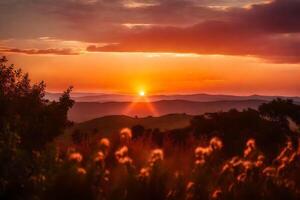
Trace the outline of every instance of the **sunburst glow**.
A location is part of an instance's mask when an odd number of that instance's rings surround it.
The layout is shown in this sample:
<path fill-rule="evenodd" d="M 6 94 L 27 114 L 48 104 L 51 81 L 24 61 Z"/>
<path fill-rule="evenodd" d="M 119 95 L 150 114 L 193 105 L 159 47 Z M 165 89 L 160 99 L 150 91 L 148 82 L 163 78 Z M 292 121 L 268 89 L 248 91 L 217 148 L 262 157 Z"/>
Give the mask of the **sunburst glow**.
<path fill-rule="evenodd" d="M 139 96 L 141 96 L 142 97 L 146 95 L 144 90 L 140 90 L 142 91 L 139 91 Z"/>

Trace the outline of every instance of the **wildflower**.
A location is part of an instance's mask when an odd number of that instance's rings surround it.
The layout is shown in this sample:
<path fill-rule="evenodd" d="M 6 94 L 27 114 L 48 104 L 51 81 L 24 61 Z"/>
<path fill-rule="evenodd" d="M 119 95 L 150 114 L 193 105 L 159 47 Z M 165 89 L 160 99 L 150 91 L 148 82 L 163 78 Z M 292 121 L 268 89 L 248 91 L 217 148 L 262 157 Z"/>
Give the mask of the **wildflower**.
<path fill-rule="evenodd" d="M 286 164 L 282 163 L 277 169 L 277 173 L 280 174 L 283 172 L 286 167 Z"/>
<path fill-rule="evenodd" d="M 221 140 L 217 137 L 213 137 L 210 141 L 210 146 L 212 149 L 213 150 L 221 150 L 223 146 L 223 144 Z"/>
<path fill-rule="evenodd" d="M 212 194 L 212 199 L 220 199 L 221 195 L 222 195 L 222 191 L 220 189 L 216 189 Z"/>
<path fill-rule="evenodd" d="M 108 149 L 110 147 L 110 143 L 109 139 L 105 138 L 102 138 L 99 143 L 100 147 L 103 149 Z"/>
<path fill-rule="evenodd" d="M 240 182 L 245 182 L 245 181 L 247 177 L 246 173 L 240 173 L 242 174 L 238 175 L 237 180 Z"/>
<path fill-rule="evenodd" d="M 80 167 L 78 168 L 77 169 L 77 173 L 80 175 L 85 175 L 87 173 L 85 169 Z"/>
<path fill-rule="evenodd" d="M 195 165 L 200 167 L 204 165 L 205 164 L 205 160 L 201 159 L 200 160 L 196 160 L 195 163 Z"/>
<path fill-rule="evenodd" d="M 246 149 L 244 151 L 244 156 L 245 158 L 250 156 L 254 151 L 256 148 L 256 143 L 254 139 L 249 139 L 246 144 Z"/>
<path fill-rule="evenodd" d="M 104 155 L 102 151 L 101 151 L 97 152 L 97 153 L 94 159 L 94 162 L 100 163 L 100 162 L 104 161 Z"/>
<path fill-rule="evenodd" d="M 239 157 L 235 156 L 236 157 L 231 158 L 231 160 L 230 160 L 224 165 L 222 169 L 222 173 L 225 173 L 223 172 L 230 170 L 228 171 L 232 171 L 237 167 L 244 164 L 243 163 L 243 162 Z"/>
<path fill-rule="evenodd" d="M 199 146 L 199 148 L 198 146 L 195 150 L 195 155 L 196 159 L 204 159 L 210 155 L 212 151 L 212 150 L 211 148 L 207 148 Z"/>
<path fill-rule="evenodd" d="M 120 132 L 120 137 L 121 143 L 125 143 L 125 144 L 129 142 L 131 140 L 132 136 L 132 134 L 131 129 L 127 128 L 123 128 Z"/>
<path fill-rule="evenodd" d="M 83 159 L 81 154 L 79 153 L 71 153 L 69 156 L 69 160 L 72 161 L 79 163 L 83 160 L 81 159 Z"/>
<path fill-rule="evenodd" d="M 132 160 L 130 157 L 126 156 L 121 158 L 117 161 L 121 164 L 127 165 L 131 165 L 133 161 Z"/>
<path fill-rule="evenodd" d="M 150 169 L 148 168 L 141 168 L 140 172 L 139 173 L 139 177 L 141 178 L 145 178 L 149 177 L 150 173 Z"/>
<path fill-rule="evenodd" d="M 125 157 L 128 153 L 128 147 L 126 146 L 121 147 L 119 150 L 118 149 L 115 153 L 115 156 L 117 160 L 118 160 L 123 157 Z"/>
<path fill-rule="evenodd" d="M 273 167 L 267 167 L 263 170 L 263 174 L 264 174 L 269 177 L 274 176 L 275 176 L 276 172 L 276 169 Z"/>
<path fill-rule="evenodd" d="M 263 155 L 259 155 L 257 161 L 255 163 L 256 168 L 257 167 L 261 167 L 264 163 L 265 157 Z"/>
<path fill-rule="evenodd" d="M 192 181 L 188 182 L 186 189 L 187 191 L 191 191 L 194 187 L 195 183 L 194 185 L 194 182 L 190 182 Z"/>
<path fill-rule="evenodd" d="M 194 185 L 195 186 L 194 182 L 190 182 L 192 181 L 188 182 L 187 186 L 186 187 L 186 199 L 189 200 L 194 199 L 194 192 L 195 194 L 194 187 L 195 189 Z"/>
<path fill-rule="evenodd" d="M 279 173 L 281 173 L 286 167 L 289 163 L 289 158 L 286 156 L 284 157 L 280 160 L 281 162 L 281 163 L 278 168 L 277 171 Z"/>
<path fill-rule="evenodd" d="M 228 170 L 231 169 L 231 165 L 227 163 L 228 164 L 226 164 L 223 166 L 221 172 L 222 170 L 222 174 L 223 173 Z"/>
<path fill-rule="evenodd" d="M 150 161 L 150 165 L 152 165 L 158 162 L 163 160 L 164 158 L 163 150 L 159 149 L 154 149 L 151 154 L 150 156 L 149 163 Z"/>
<path fill-rule="evenodd" d="M 247 147 L 254 149 L 256 148 L 256 143 L 254 139 L 249 139 L 246 144 Z"/>
<path fill-rule="evenodd" d="M 293 146 L 291 141 L 289 140 L 286 145 L 280 153 L 278 157 L 275 159 L 280 162 L 281 162 L 281 160 L 285 157 L 289 157 L 293 154 L 294 150 L 293 152 Z"/>
<path fill-rule="evenodd" d="M 232 158 L 229 162 L 233 167 L 236 167 L 240 165 L 241 163 L 242 165 L 242 162 L 240 158 L 236 156 Z"/>
<path fill-rule="evenodd" d="M 132 164 L 132 160 L 128 155 L 128 147 L 126 146 L 121 147 L 119 150 L 118 149 L 115 153 L 115 156 L 117 160 L 120 164 L 130 165 Z"/>
<path fill-rule="evenodd" d="M 104 173 L 104 174 L 108 176 L 110 173 L 110 171 L 106 169 Z"/>
<path fill-rule="evenodd" d="M 110 171 L 106 169 L 104 172 L 104 181 L 108 182 L 109 180 Z"/>
<path fill-rule="evenodd" d="M 287 162 L 292 163 L 294 161 L 297 156 L 297 154 L 298 153 L 294 152 L 289 159 L 289 161 Z"/>
<path fill-rule="evenodd" d="M 246 169 L 244 170 L 251 170 L 253 167 L 253 163 L 249 161 L 245 161 L 241 163 L 244 165 L 242 166 Z"/>

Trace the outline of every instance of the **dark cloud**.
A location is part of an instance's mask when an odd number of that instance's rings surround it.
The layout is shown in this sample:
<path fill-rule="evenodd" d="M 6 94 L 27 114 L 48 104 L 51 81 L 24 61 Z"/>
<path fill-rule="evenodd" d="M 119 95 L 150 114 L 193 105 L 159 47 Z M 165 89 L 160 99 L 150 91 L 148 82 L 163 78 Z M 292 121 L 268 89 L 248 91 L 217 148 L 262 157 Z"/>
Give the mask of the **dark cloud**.
<path fill-rule="evenodd" d="M 123 23 L 142 24 L 169 25 L 184 26 L 191 25 L 203 20 L 214 19 L 224 16 L 224 11 L 220 11 L 203 6 L 197 5 L 194 1 L 188 0 L 168 0 L 146 1 L 146 6 L 129 7 L 130 3 L 137 1 L 115 0 L 100 0 L 96 1 L 78 0 L 1 0 L 0 7 L 0 27 L 6 27 L 0 30 L 0 38 L 6 39 L 9 38 L 17 38 L 42 37 L 46 36 L 74 40 L 82 40 L 90 42 L 101 42 L 117 36 L 123 32 L 122 27 Z"/>
<path fill-rule="evenodd" d="M 154 27 L 125 34 L 117 40 L 115 44 L 102 46 L 89 46 L 86 50 L 91 51 L 149 52 L 179 52 L 188 53 L 211 54 L 240 55 L 250 55 L 264 58 L 274 62 L 281 62 L 300 63 L 300 50 L 299 46 L 300 42 L 300 1 L 290 0 L 278 0 L 269 4 L 259 5 L 255 5 L 250 8 L 244 9 L 233 9 L 229 11 L 226 19 L 212 20 L 207 20 L 192 26 L 179 28 L 175 26 L 169 27 Z"/>
<path fill-rule="evenodd" d="M 253 28 L 257 28 L 257 29 L 272 33 L 291 33 L 300 32 L 300 0 L 276 0 L 271 3 L 267 4 L 263 4 L 253 5 L 251 9 L 241 9 L 233 11 L 231 13 L 232 20 L 240 21 L 240 23 L 244 23 L 249 25 Z"/>
<path fill-rule="evenodd" d="M 5 53 L 18 53 L 22 54 L 37 55 L 48 55 L 46 54 L 55 55 L 77 55 L 80 53 L 76 52 L 75 52 L 71 49 L 56 49 L 52 48 L 46 49 L 22 49 L 14 48 L 0 47 L 0 52 Z"/>
<path fill-rule="evenodd" d="M 275 62 L 299 62 L 300 55 L 298 46 L 300 30 L 300 0 L 275 0 L 269 3 L 265 0 L 1 0 L 0 5 L 0 32 L 0 38 L 6 39 L 11 38 L 25 38 L 50 37 L 62 40 L 73 40 L 101 44 L 105 43 L 114 45 L 108 45 L 88 46 L 87 51 L 134 51 L 157 52 L 184 52 L 204 54 L 252 55 L 268 59 Z"/>

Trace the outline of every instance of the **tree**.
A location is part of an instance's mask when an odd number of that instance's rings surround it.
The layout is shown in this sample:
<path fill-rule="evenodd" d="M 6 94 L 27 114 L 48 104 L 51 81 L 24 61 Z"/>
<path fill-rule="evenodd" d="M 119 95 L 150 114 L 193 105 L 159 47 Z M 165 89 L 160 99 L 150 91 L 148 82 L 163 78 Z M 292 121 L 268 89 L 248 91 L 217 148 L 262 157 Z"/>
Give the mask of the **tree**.
<path fill-rule="evenodd" d="M 24 73 L 19 69 L 15 69 L 14 65 L 7 65 L 7 60 L 4 56 L 0 61 L 0 133 L 2 134 L 7 127 L 13 132 L 17 133 L 19 135 L 22 148 L 29 150 L 39 150 L 54 139 L 54 138 L 63 133 L 64 128 L 71 123 L 67 120 L 67 113 L 74 103 L 70 98 L 71 87 L 63 93 L 58 102 L 51 102 L 44 98 L 45 94 L 45 83 L 41 82 L 37 84 L 31 84 L 28 74 Z"/>
<path fill-rule="evenodd" d="M 234 155 L 237 152 L 242 152 L 245 143 L 248 139 L 253 138 L 257 141 L 258 146 L 260 146 L 262 150 L 266 154 L 271 157 L 277 155 L 280 148 L 286 141 L 287 137 L 293 135 L 287 126 L 271 120 L 265 119 L 259 111 L 251 109 L 240 111 L 234 109 L 227 112 L 211 113 L 204 115 L 194 117 L 191 122 L 191 127 L 193 131 L 195 136 L 198 138 L 204 137 L 209 138 L 213 136 L 218 136 L 223 140 L 224 144 L 224 150 L 227 155 L 230 156 Z"/>
<path fill-rule="evenodd" d="M 55 137 L 63 133 L 65 127 L 71 123 L 67 120 L 67 113 L 74 103 L 70 98 L 71 88 L 64 92 L 58 102 L 51 102 L 44 98 L 45 94 L 45 85 L 43 81 L 38 84 L 31 84 L 28 74 L 24 74 L 20 69 L 16 69 L 13 65 L 7 65 L 7 59 L 3 56 L 0 60 L 0 161 L 1 165 L 0 170 L 0 199 L 40 199 L 46 188 L 46 179 L 49 186 L 53 173 L 59 165 L 57 159 L 56 148 L 48 144 L 46 149 L 46 144 L 51 143 Z"/>
<path fill-rule="evenodd" d="M 286 99 L 286 100 L 278 98 L 268 103 L 265 103 L 260 106 L 259 107 L 259 112 L 264 116 L 274 121 L 281 122 L 279 123 L 288 124 L 287 117 L 290 117 L 293 121 L 299 125 L 300 123 L 300 106 L 295 104 L 294 104 L 293 100 L 289 99 Z"/>

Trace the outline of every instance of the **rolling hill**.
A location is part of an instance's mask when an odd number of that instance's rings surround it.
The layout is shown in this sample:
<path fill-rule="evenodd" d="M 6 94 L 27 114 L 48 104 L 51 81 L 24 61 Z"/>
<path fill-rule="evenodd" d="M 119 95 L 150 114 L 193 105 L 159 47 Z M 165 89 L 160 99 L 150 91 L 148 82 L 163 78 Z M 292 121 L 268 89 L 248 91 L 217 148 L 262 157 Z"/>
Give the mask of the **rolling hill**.
<path fill-rule="evenodd" d="M 68 144 L 71 140 L 71 135 L 74 130 L 78 129 L 91 135 L 95 137 L 104 137 L 102 136 L 110 137 L 118 133 L 122 128 L 129 127 L 129 128 L 135 125 L 141 125 L 148 129 L 153 129 L 158 128 L 161 130 L 169 130 L 178 128 L 182 128 L 188 126 L 192 117 L 192 116 L 184 114 L 171 114 L 158 117 L 149 117 L 139 118 L 120 115 L 106 116 L 87 121 L 80 123 L 76 123 L 70 128 L 66 130 L 65 134 L 60 137 L 57 141 L 64 145 Z M 96 129 L 96 135 L 92 134 Z"/>
<path fill-rule="evenodd" d="M 205 102 L 201 102 L 181 100 L 163 100 L 149 103 L 145 102 L 139 102 L 134 104 L 129 102 L 107 102 L 103 103 L 95 102 L 76 102 L 72 109 L 69 111 L 68 115 L 69 119 L 75 122 L 81 122 L 89 120 L 100 117 L 111 115 L 123 115 L 143 117 L 150 116 L 160 116 L 175 113 L 184 113 L 190 115 L 196 115 L 203 114 L 207 112 L 227 111 L 230 109 L 235 108 L 239 110 L 250 108 L 256 109 L 260 105 L 267 101 L 261 100 L 247 100 L 225 101 Z"/>
<path fill-rule="evenodd" d="M 243 96 L 215 94 L 207 94 L 201 93 L 199 94 L 184 94 L 162 95 L 153 95 L 147 96 L 147 99 L 152 102 L 156 101 L 167 100 L 182 100 L 191 101 L 204 102 L 225 101 L 248 100 L 252 99 L 269 101 L 278 98 L 283 98 L 283 99 L 287 98 L 292 99 L 295 101 L 300 101 L 300 97 L 275 96 L 255 95 Z M 94 93 L 71 93 L 71 98 L 77 102 L 131 102 L 137 99 L 136 95 L 116 94 Z M 50 93 L 46 93 L 46 98 L 50 100 L 58 100 L 61 94 L 62 93 Z"/>

